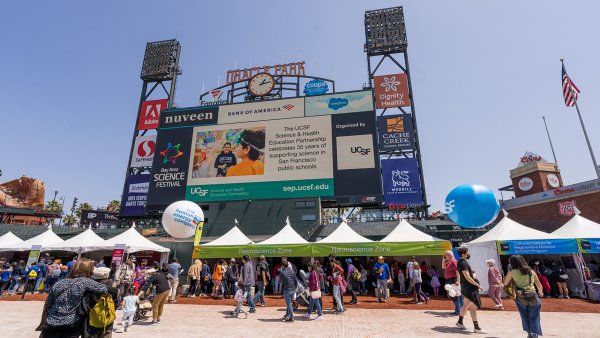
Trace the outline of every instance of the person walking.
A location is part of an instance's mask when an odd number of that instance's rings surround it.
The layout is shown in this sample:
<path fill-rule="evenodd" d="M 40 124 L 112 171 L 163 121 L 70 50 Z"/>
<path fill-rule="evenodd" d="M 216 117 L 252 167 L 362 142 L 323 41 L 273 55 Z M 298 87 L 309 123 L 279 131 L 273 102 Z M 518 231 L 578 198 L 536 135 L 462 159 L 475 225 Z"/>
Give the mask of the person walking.
<path fill-rule="evenodd" d="M 458 269 L 460 272 L 461 294 L 465 297 L 463 306 L 461 307 L 458 321 L 455 325 L 464 330 L 466 328 L 463 322 L 466 313 L 470 312 L 473 321 L 474 329 L 474 333 L 485 334 L 487 333 L 479 326 L 477 315 L 477 310 L 481 308 L 481 301 L 479 293 L 482 288 L 478 281 L 474 276 L 473 271 L 468 263 L 468 259 L 470 259 L 470 254 L 467 247 L 461 247 L 457 250 L 461 258 L 458 262 Z"/>
<path fill-rule="evenodd" d="M 228 294 L 227 294 L 226 298 L 230 298 L 234 297 L 237 293 L 239 277 L 239 267 L 234 258 L 230 258 L 230 263 L 227 268 L 225 278 L 227 285 Z"/>
<path fill-rule="evenodd" d="M 132 288 L 136 265 L 135 267 L 135 257 L 129 256 L 126 261 L 118 266 L 115 272 L 115 278 L 119 285 L 119 289 L 120 295 L 125 295 L 126 293 L 125 291 Z"/>
<path fill-rule="evenodd" d="M 67 278 L 59 280 L 53 287 L 45 301 L 40 324 L 35 330 L 41 331 L 40 338 L 60 337 L 71 338 L 77 337 L 83 334 L 83 327 L 84 321 L 87 317 L 87 313 L 83 313 L 80 311 L 80 304 L 85 295 L 90 293 L 99 294 L 106 294 L 108 290 L 107 286 L 90 279 L 94 268 L 92 261 L 86 258 L 82 258 L 72 265 L 70 272 Z"/>
<path fill-rule="evenodd" d="M 239 317 L 239 313 L 244 313 L 246 319 L 248 316 L 248 312 L 243 309 L 244 293 L 244 285 L 242 281 L 238 281 L 240 282 L 237 282 L 237 290 L 234 297 L 236 301 L 236 308 L 232 314 L 232 316 Z"/>
<path fill-rule="evenodd" d="M 145 284 L 142 289 L 144 292 L 148 292 L 153 285 L 156 289 L 156 294 L 152 302 L 152 314 L 153 318 L 150 325 L 159 325 L 161 317 L 163 312 L 163 308 L 169 294 L 170 288 L 167 275 L 168 275 L 169 269 L 168 265 L 165 263 L 159 270 L 155 270 L 149 278 L 147 279 Z"/>
<path fill-rule="evenodd" d="M 256 267 L 257 286 L 257 290 L 255 293 L 254 300 L 253 300 L 255 304 L 261 304 L 262 307 L 266 306 L 264 295 L 266 286 L 268 282 L 268 268 L 265 256 L 260 256 L 259 262 Z"/>
<path fill-rule="evenodd" d="M 345 281 L 343 277 L 344 275 L 344 270 L 336 259 L 331 260 L 332 273 L 329 278 L 333 286 L 333 294 L 335 301 L 334 305 L 336 314 L 342 314 L 345 310 L 343 304 L 342 293 L 343 295 L 342 288 Z"/>
<path fill-rule="evenodd" d="M 275 278 L 275 282 L 274 287 L 273 294 L 281 294 L 281 284 L 280 279 L 281 267 L 281 263 L 276 263 L 273 270 L 273 275 Z"/>
<path fill-rule="evenodd" d="M 406 293 L 410 295 L 414 291 L 413 284 L 411 280 L 413 273 L 412 274 L 414 267 L 414 262 L 416 262 L 416 257 L 412 256 L 406 266 L 406 272 L 405 270 L 406 276 L 406 280 L 408 283 L 408 287 L 406 291 Z"/>
<path fill-rule="evenodd" d="M 125 289 L 125 294 L 122 301 L 121 306 L 123 310 L 122 323 L 123 331 L 126 332 L 128 331 L 128 327 L 132 325 L 136 310 L 137 310 L 137 304 L 139 301 L 139 296 L 131 294 L 132 289 Z"/>
<path fill-rule="evenodd" d="M 244 255 L 242 258 L 243 263 L 241 280 L 243 283 L 246 296 L 247 305 L 249 306 L 249 313 L 253 313 L 257 311 L 256 310 L 255 303 L 253 302 L 253 298 L 251 294 L 251 289 L 255 282 L 255 273 L 253 265 L 251 260 L 248 255 Z"/>
<path fill-rule="evenodd" d="M 430 283 L 430 285 L 433 290 L 436 297 L 439 296 L 439 289 L 441 285 L 441 284 L 439 280 L 439 275 L 435 266 L 431 266 L 428 273 L 431 278 Z"/>
<path fill-rule="evenodd" d="M 282 265 L 281 279 L 283 296 L 286 303 L 286 313 L 283 319 L 284 322 L 294 322 L 293 304 L 294 296 L 297 285 L 296 275 L 293 270 L 289 261 L 287 265 Z"/>
<path fill-rule="evenodd" d="M 210 287 L 209 288 L 211 277 L 211 272 L 210 267 L 207 260 L 205 260 L 202 265 L 201 271 L 200 288 L 200 296 L 204 295 L 208 295 Z M 195 293 L 198 294 L 198 292 Z"/>
<path fill-rule="evenodd" d="M 171 302 L 175 302 L 176 300 L 177 291 L 179 284 L 179 276 L 183 270 L 177 258 L 173 258 L 172 263 L 168 267 L 169 278 L 171 282 L 171 286 L 168 301 Z"/>
<path fill-rule="evenodd" d="M 495 265 L 496 263 L 494 259 L 488 259 L 486 262 L 488 266 L 488 282 L 489 288 L 488 293 L 490 297 L 495 304 L 494 308 L 498 309 L 503 310 L 503 306 L 501 298 L 502 286 L 502 275 L 498 268 Z"/>
<path fill-rule="evenodd" d="M 528 333 L 528 338 L 534 338 L 542 335 L 542 330 L 540 321 L 541 303 L 541 299 L 544 295 L 542 286 L 537 275 L 526 262 L 522 256 L 518 255 L 514 255 L 509 258 L 509 263 L 512 269 L 507 274 L 504 283 L 505 286 L 511 285 L 511 281 L 514 283 L 515 291 L 515 302 L 521 318 L 523 330 Z"/>
<path fill-rule="evenodd" d="M 113 304 L 114 305 L 118 304 L 119 292 L 118 288 L 112 286 L 114 281 L 109 278 L 110 274 L 110 268 L 105 267 L 99 267 L 97 263 L 90 278 L 98 282 L 107 286 L 107 290 L 110 297 L 105 297 L 112 300 Z M 84 338 L 110 338 L 112 335 L 114 321 L 98 327 L 92 325 L 92 318 L 84 321 Z M 97 304 L 101 300 L 101 296 L 99 294 L 89 293 L 83 298 L 79 312 L 82 309 L 89 313 Z M 116 318 L 116 308 L 108 306 L 108 310 L 107 317 L 102 319 Z"/>
<path fill-rule="evenodd" d="M 429 300 L 422 290 L 422 285 L 423 281 L 422 276 L 422 272 L 418 263 L 415 261 L 413 264 L 413 274 L 411 279 L 412 287 L 414 291 L 414 302 L 417 304 L 423 304 L 423 300 L 427 304 Z"/>
<path fill-rule="evenodd" d="M 460 274 L 458 270 L 458 261 L 456 260 L 452 251 L 448 250 L 444 254 L 442 262 L 442 267 L 444 270 L 444 278 L 446 284 L 453 284 L 456 286 L 460 286 L 461 279 Z M 464 295 L 459 295 L 451 298 L 454 304 L 455 309 L 452 314 L 456 315 L 460 315 L 460 310 L 464 302 Z"/>
<path fill-rule="evenodd" d="M 387 303 L 388 297 L 387 287 L 388 283 L 391 278 L 391 272 L 389 267 L 387 263 L 385 263 L 383 256 L 378 256 L 378 261 L 373 268 L 377 278 L 377 294 L 378 302 L 383 302 Z"/>
<path fill-rule="evenodd" d="M 561 265 L 560 262 L 552 262 L 552 268 L 554 277 L 559 293 L 558 299 L 564 298 L 569 299 L 568 281 L 569 277 L 565 270 Z"/>
<path fill-rule="evenodd" d="M 352 258 L 348 258 L 346 261 L 348 265 L 347 270 L 346 282 L 348 291 L 350 292 L 352 298 L 349 304 L 358 304 L 357 291 L 359 288 L 360 277 L 361 277 L 360 273 L 353 264 Z"/>
<path fill-rule="evenodd" d="M 321 295 L 319 279 L 319 275 L 317 271 L 314 263 L 309 263 L 308 266 L 309 276 L 308 281 L 308 285 L 310 296 L 308 311 L 303 317 L 309 319 L 314 309 L 316 309 L 317 313 L 317 317 L 313 318 L 316 320 L 323 320 L 322 312 L 321 299 Z"/>
<path fill-rule="evenodd" d="M 201 291 L 201 283 L 200 283 L 202 268 L 202 263 L 200 259 L 196 259 L 193 263 L 188 270 L 188 275 L 190 282 L 190 286 L 188 292 L 188 297 L 192 298 L 197 296 Z"/>

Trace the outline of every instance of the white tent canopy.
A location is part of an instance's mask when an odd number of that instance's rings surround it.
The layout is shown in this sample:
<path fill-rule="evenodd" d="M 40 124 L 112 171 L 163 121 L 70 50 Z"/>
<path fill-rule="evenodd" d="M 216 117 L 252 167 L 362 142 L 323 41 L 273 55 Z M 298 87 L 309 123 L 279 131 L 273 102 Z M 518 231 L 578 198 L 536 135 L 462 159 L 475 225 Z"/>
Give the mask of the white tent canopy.
<path fill-rule="evenodd" d="M 106 241 L 100 237 L 89 228 L 81 233 L 63 242 L 51 245 L 44 246 L 44 250 L 48 251 L 51 250 L 69 251 L 82 253 L 91 251 L 107 249 Z"/>
<path fill-rule="evenodd" d="M 318 243 L 328 244 L 329 243 L 363 243 L 372 242 L 372 241 L 360 235 L 353 230 L 349 226 L 344 219 L 339 226 L 327 237 L 317 242 Z"/>
<path fill-rule="evenodd" d="M 135 230 L 135 225 L 126 231 L 114 237 L 109 239 L 105 241 L 106 246 L 105 249 L 113 249 L 116 244 L 126 244 L 126 251 L 130 253 L 142 251 L 154 251 L 164 253 L 170 252 L 170 249 L 166 248 L 155 243 L 149 240 Z"/>
<path fill-rule="evenodd" d="M 443 240 L 427 234 L 417 229 L 405 220 L 403 218 L 396 227 L 384 238 L 379 242 L 416 242 L 445 241 Z"/>
<path fill-rule="evenodd" d="M 275 245 L 298 244 L 304 244 L 309 243 L 292 228 L 289 221 L 289 216 L 286 220 L 286 225 L 278 233 L 267 239 L 257 244 L 266 245 Z"/>
<path fill-rule="evenodd" d="M 557 239 L 557 236 L 533 229 L 516 222 L 508 218 L 505 211 L 505 216 L 497 225 L 481 236 L 468 243 L 469 244 L 480 243 L 492 241 L 515 240 L 549 239 Z"/>
<path fill-rule="evenodd" d="M 516 222 L 508 218 L 506 211 L 503 211 L 504 217 L 497 225 L 481 236 L 470 242 L 463 244 L 469 248 L 471 259 L 468 261 L 471 267 L 479 277 L 479 280 L 486 294 L 488 290 L 488 285 L 487 276 L 488 268 L 486 260 L 490 259 L 494 259 L 498 265 L 500 262 L 496 241 L 521 240 L 534 240 L 557 239 L 557 236 L 533 229 Z"/>
<path fill-rule="evenodd" d="M 205 246 L 218 246 L 241 245 L 245 245 L 253 243 L 236 225 L 226 233 L 218 238 L 214 240 L 202 245 Z"/>
<path fill-rule="evenodd" d="M 582 238 L 580 239 L 589 238 L 600 238 L 600 224 L 596 223 L 577 214 L 561 227 L 553 232 L 552 231 L 552 235 L 558 236 L 560 238 L 567 239 Z"/>
<path fill-rule="evenodd" d="M 49 226 L 47 231 L 44 232 L 39 235 L 22 242 L 16 244 L 10 245 L 0 248 L 0 250 L 5 251 L 26 251 L 31 250 L 33 245 L 38 245 L 42 246 L 42 250 L 46 246 L 56 244 L 63 242 L 61 238 L 53 232 L 51 226 Z"/>
<path fill-rule="evenodd" d="M 23 240 L 18 237 L 11 232 L 10 231 L 5 234 L 1 236 L 0 237 L 0 248 L 16 244 L 23 242 Z"/>

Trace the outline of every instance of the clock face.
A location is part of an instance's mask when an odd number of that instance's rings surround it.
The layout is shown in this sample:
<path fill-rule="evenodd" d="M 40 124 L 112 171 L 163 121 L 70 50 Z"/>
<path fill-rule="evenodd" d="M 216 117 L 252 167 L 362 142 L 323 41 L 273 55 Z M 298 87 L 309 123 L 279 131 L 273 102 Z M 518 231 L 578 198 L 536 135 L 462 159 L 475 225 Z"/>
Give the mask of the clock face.
<path fill-rule="evenodd" d="M 274 77 L 267 73 L 259 73 L 253 77 L 249 80 L 248 89 L 251 94 L 255 96 L 262 96 L 266 95 L 270 93 L 274 87 L 275 83 Z"/>

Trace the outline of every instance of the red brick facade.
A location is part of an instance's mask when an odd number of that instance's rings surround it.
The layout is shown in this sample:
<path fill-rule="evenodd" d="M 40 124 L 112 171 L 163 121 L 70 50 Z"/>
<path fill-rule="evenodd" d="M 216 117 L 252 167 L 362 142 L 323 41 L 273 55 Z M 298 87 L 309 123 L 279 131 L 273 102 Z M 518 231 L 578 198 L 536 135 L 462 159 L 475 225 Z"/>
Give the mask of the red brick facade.
<path fill-rule="evenodd" d="M 569 201 L 574 201 L 576 206 L 581 212 L 582 216 L 600 224 L 600 192 L 596 192 L 574 196 L 567 197 L 563 199 L 520 207 L 518 207 L 507 210 L 511 219 L 524 225 L 546 232 L 551 232 L 557 229 L 568 221 L 572 216 L 561 214 L 559 204 L 563 203 L 563 212 L 569 212 Z"/>

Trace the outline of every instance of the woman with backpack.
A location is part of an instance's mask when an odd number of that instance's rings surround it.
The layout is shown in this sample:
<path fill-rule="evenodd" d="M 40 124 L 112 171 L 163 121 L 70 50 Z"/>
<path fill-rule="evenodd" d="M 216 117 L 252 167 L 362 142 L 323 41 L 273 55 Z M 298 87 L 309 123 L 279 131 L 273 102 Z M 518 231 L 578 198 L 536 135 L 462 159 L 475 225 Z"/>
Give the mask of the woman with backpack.
<path fill-rule="evenodd" d="M 83 324 L 88 314 L 82 314 L 79 310 L 81 301 L 87 293 L 102 294 L 106 294 L 108 290 L 106 285 L 102 284 L 90 279 L 94 268 L 92 261 L 86 258 L 81 258 L 74 265 L 68 277 L 57 282 L 53 287 L 46 299 L 42 315 L 42 319 L 40 324 L 36 330 L 41 331 L 40 338 L 61 337 L 69 338 L 77 337 L 83 333 Z"/>
<path fill-rule="evenodd" d="M 80 311 L 84 311 L 84 313 L 88 313 L 88 320 L 84 322 L 84 338 L 109 338 L 112 336 L 113 324 L 116 318 L 116 306 L 119 301 L 119 289 L 113 286 L 113 281 L 110 277 L 110 268 L 106 267 L 95 267 L 92 274 L 91 279 L 107 286 L 108 294 L 89 294 L 84 298 L 80 307 Z"/>
<path fill-rule="evenodd" d="M 346 281 L 347 285 L 347 289 L 350 293 L 352 298 L 349 304 L 358 304 L 357 291 L 359 288 L 360 276 L 361 278 L 360 272 L 354 266 L 351 258 L 346 259 L 347 267 L 347 276 Z"/>
<path fill-rule="evenodd" d="M 537 275 L 526 262 L 522 256 L 518 255 L 514 255 L 509 258 L 509 263 L 512 269 L 507 274 L 504 282 L 504 286 L 512 286 L 514 293 L 514 297 L 519 313 L 521 317 L 523 330 L 528 333 L 528 338 L 533 338 L 543 334 L 540 321 L 541 303 L 540 297 L 544 297 L 542 287 Z"/>

